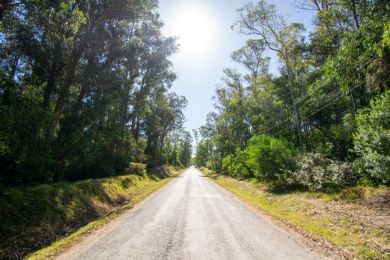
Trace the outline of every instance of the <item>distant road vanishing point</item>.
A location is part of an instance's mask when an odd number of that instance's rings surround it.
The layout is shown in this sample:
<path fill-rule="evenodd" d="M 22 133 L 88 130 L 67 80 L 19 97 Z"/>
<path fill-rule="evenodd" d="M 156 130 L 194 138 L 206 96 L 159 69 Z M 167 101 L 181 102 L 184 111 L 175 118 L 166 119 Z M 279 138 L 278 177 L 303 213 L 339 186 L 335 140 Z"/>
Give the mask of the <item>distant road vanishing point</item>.
<path fill-rule="evenodd" d="M 63 259 L 246 259 L 317 259 L 322 258 L 296 241 L 288 234 L 262 218 L 249 209 L 237 199 L 206 178 L 197 169 L 191 168 L 141 204 L 130 210 L 114 221 L 83 240 L 84 241 L 68 250 L 58 258 Z"/>

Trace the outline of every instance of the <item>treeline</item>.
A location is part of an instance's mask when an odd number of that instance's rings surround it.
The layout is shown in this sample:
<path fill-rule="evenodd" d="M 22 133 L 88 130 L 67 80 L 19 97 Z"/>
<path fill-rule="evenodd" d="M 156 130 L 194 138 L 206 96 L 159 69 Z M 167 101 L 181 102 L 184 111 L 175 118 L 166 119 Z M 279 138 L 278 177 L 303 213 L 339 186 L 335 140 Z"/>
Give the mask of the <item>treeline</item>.
<path fill-rule="evenodd" d="M 314 28 L 306 40 L 304 36 L 305 28 L 301 23 L 289 23 L 278 12 L 275 6 L 264 1 L 248 4 L 238 10 L 239 19 L 234 27 L 250 38 L 242 48 L 232 53 L 232 59 L 246 68 L 247 73 L 243 75 L 232 69 L 225 69 L 222 83 L 217 87 L 214 99 L 216 111 L 209 114 L 205 125 L 199 129 L 202 139 L 197 147 L 196 164 L 213 169 L 217 172 L 241 178 L 256 178 L 283 187 L 302 187 L 314 190 L 336 190 L 346 186 L 361 184 L 370 185 L 390 185 L 390 72 L 390 2 L 386 0 L 365 1 L 343 0 L 305 0 L 299 2 L 299 8 L 315 11 Z M 275 76 L 269 72 L 270 58 L 266 56 L 267 51 L 273 52 L 278 56 L 279 73 Z"/>
<path fill-rule="evenodd" d="M 185 98 L 168 91 L 176 77 L 168 57 L 178 49 L 174 38 L 162 36 L 161 30 L 163 23 L 157 14 L 157 0 L 69 0 L 51 1 L 10 0 L 1 2 L 0 20 L 0 184 L 8 185 L 65 180 L 73 180 L 122 174 L 130 162 L 146 163 L 151 167 L 168 163 L 175 165 L 189 165 L 191 146 L 191 135 L 182 126 L 184 118 L 182 112 L 187 103 Z"/>

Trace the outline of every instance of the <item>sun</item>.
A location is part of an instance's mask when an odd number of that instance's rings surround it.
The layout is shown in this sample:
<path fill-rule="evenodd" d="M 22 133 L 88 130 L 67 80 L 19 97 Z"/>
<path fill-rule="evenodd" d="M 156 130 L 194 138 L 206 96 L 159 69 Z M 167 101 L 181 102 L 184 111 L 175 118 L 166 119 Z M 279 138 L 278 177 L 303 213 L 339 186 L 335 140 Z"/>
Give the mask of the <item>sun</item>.
<path fill-rule="evenodd" d="M 171 12 L 171 16 L 166 25 L 167 34 L 178 37 L 179 52 L 184 58 L 194 60 L 207 56 L 215 48 L 216 42 L 216 23 L 213 17 L 205 7 L 199 4 L 187 4 L 176 7 L 176 9 Z"/>

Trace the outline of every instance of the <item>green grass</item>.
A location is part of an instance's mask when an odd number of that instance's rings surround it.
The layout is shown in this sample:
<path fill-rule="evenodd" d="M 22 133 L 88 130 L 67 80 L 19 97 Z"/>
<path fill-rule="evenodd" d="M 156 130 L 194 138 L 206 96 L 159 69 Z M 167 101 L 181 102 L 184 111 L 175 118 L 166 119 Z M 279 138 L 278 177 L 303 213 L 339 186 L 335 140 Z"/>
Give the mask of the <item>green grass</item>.
<path fill-rule="evenodd" d="M 267 185 L 253 181 L 242 181 L 225 176 L 217 175 L 206 169 L 202 169 L 202 172 L 211 178 L 211 180 L 221 186 L 252 206 L 273 217 L 289 224 L 312 235 L 320 237 L 332 243 L 338 247 L 346 250 L 356 257 L 363 259 L 390 259 L 390 254 L 385 252 L 384 249 L 390 249 L 390 236 L 388 231 L 382 229 L 381 226 L 370 226 L 360 220 L 359 213 L 372 218 L 368 221 L 375 221 L 377 212 L 367 208 L 363 201 L 377 192 L 381 192 L 381 189 L 361 187 L 351 188 L 338 193 L 331 194 L 319 192 L 296 191 L 272 192 Z"/>
<path fill-rule="evenodd" d="M 170 167 L 169 172 L 172 177 L 162 178 L 157 175 L 147 175 L 143 176 L 131 175 L 120 176 L 109 178 L 88 180 L 70 183 L 64 183 L 46 184 L 26 187 L 10 188 L 3 191 L 3 196 L 0 197 L 0 232 L 1 236 L 0 249 L 0 259 L 19 259 L 36 250 L 38 251 L 29 256 L 33 259 L 44 259 L 55 255 L 63 249 L 72 244 L 84 234 L 106 223 L 126 209 L 130 208 L 168 182 L 180 172 Z"/>

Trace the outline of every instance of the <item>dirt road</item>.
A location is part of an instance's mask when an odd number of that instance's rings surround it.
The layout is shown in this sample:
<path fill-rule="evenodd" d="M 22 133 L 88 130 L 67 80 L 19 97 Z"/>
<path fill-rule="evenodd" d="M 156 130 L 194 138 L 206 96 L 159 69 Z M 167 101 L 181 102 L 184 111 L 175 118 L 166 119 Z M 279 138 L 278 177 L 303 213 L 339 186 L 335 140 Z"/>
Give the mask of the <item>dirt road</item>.
<path fill-rule="evenodd" d="M 320 257 L 307 249 L 294 240 L 288 233 L 281 230 L 260 217 L 231 195 L 206 178 L 197 169 L 189 169 L 139 206 L 135 207 L 107 226 L 103 228 L 63 254 L 60 258 L 65 259 L 246 259 L 319 259 Z"/>

